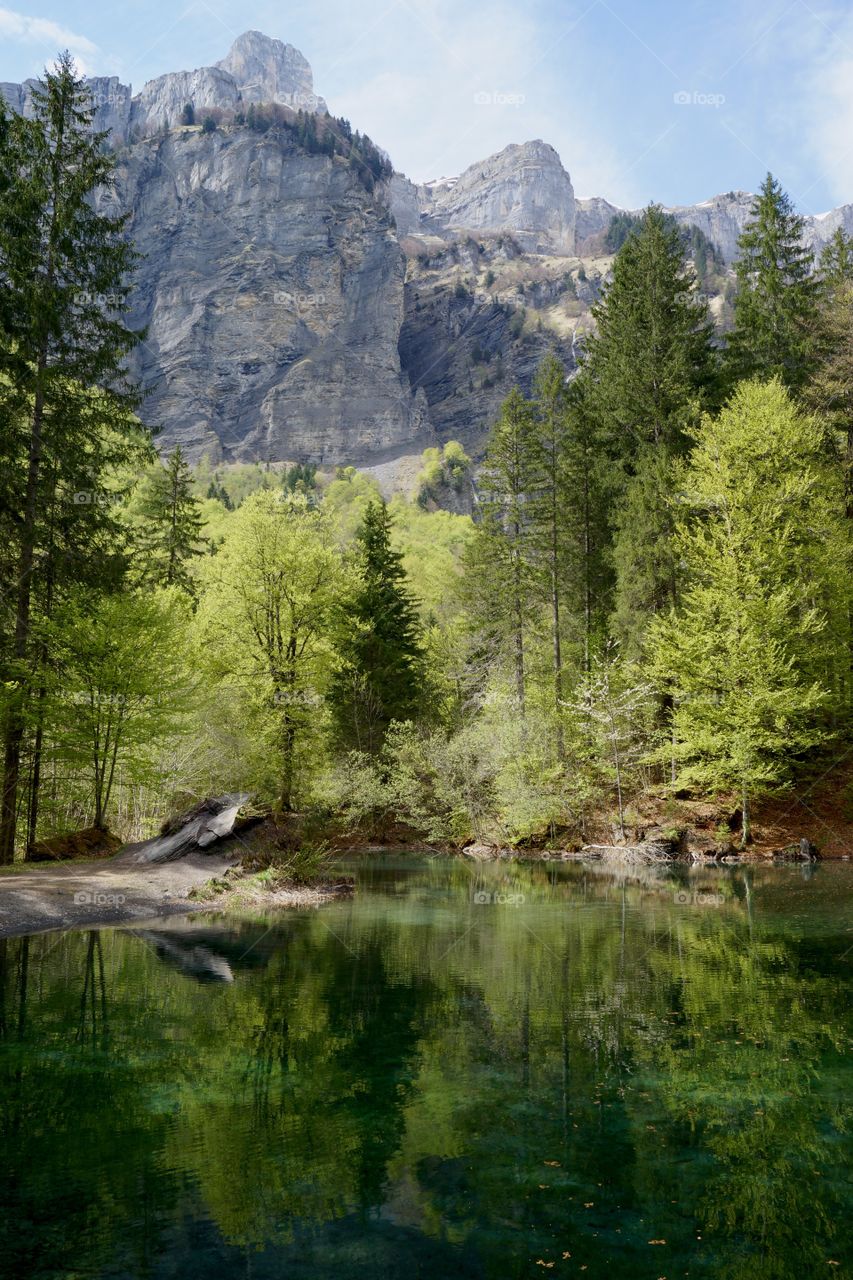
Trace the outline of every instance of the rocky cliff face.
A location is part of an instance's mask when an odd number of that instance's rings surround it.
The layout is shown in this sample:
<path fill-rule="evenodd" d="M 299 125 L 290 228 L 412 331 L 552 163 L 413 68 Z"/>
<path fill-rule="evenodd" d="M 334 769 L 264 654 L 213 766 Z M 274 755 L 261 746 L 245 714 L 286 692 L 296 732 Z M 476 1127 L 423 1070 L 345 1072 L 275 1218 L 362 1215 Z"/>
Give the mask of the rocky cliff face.
<path fill-rule="evenodd" d="M 406 445 L 431 442 L 424 397 L 414 395 L 400 366 L 397 344 L 403 317 L 403 261 L 387 209 L 369 195 L 343 160 L 303 154 L 277 130 L 261 135 L 245 130 L 222 132 L 181 131 L 139 143 L 122 154 L 114 200 L 132 211 L 131 233 L 144 258 L 134 296 L 133 323 L 148 326 L 147 339 L 137 352 L 135 370 L 149 394 L 143 416 L 171 442 L 180 442 L 192 458 L 207 452 L 215 459 L 303 459 L 323 463 L 356 462 Z"/>
<path fill-rule="evenodd" d="M 536 365 L 547 350 L 557 349 L 571 369 L 613 259 L 601 256 L 602 234 L 618 208 L 602 198 L 578 199 L 555 150 L 540 140 L 514 144 L 452 178 L 419 185 L 396 173 L 370 193 L 370 174 L 340 156 L 319 155 L 317 141 L 279 125 L 262 134 L 228 121 L 239 110 L 268 102 L 325 115 L 326 103 L 314 93 L 312 70 L 298 49 L 255 32 L 246 32 L 216 66 L 170 73 L 147 83 L 136 96 L 114 76 L 90 79 L 98 129 L 110 130 L 120 153 L 116 191 L 101 199 L 132 214 L 131 233 L 144 257 L 137 273 L 132 322 L 149 328 L 133 369 L 148 392 L 143 415 L 167 446 L 179 440 L 191 457 L 375 464 L 455 436 L 477 453 L 505 395 L 516 382 L 528 391 Z M 735 192 L 671 210 L 679 222 L 697 224 L 731 264 L 753 197 Z M 853 204 L 806 220 L 806 238 L 818 250 L 839 226 L 853 233 Z M 177 125 L 187 102 L 197 111 L 222 109 L 227 123 L 210 134 Z M 13 111 L 30 114 L 34 81 L 0 86 Z"/>
<path fill-rule="evenodd" d="M 256 31 L 248 31 L 237 38 L 226 57 L 216 64 L 217 68 L 230 75 L 238 86 L 242 103 L 278 103 L 297 109 L 324 113 L 328 110 L 325 101 L 314 93 L 312 69 L 306 58 L 292 45 L 273 40 Z"/>
<path fill-rule="evenodd" d="M 232 111 L 252 103 L 275 103 L 315 113 L 327 113 L 325 101 L 314 93 L 311 67 L 295 47 L 251 30 L 236 38 L 227 56 L 213 67 L 168 73 L 146 83 L 135 97 L 129 85 L 122 84 L 117 77 L 96 77 L 87 79 L 95 107 L 95 129 L 110 131 L 117 146 L 178 124 L 184 107 L 190 103 L 196 112 L 212 109 Z M 20 84 L 0 83 L 0 91 L 14 111 L 29 116 L 33 89 L 37 82 L 31 79 Z"/>
<path fill-rule="evenodd" d="M 511 231 L 522 247 L 533 253 L 573 254 L 575 243 L 575 201 L 571 182 L 555 149 L 540 140 L 521 144 L 512 144 L 499 153 L 471 166 L 456 180 L 417 188 L 403 182 L 391 190 L 392 207 L 399 224 L 406 234 L 415 230 L 446 236 L 468 233 Z M 416 226 L 414 215 L 415 207 L 419 212 Z"/>

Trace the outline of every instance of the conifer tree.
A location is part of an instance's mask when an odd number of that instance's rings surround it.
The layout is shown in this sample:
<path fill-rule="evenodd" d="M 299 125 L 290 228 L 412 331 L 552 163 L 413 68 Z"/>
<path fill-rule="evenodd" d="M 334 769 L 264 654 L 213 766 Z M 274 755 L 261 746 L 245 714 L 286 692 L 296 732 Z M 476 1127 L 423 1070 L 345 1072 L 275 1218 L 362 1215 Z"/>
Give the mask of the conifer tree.
<path fill-rule="evenodd" d="M 191 596 L 195 596 L 195 585 L 188 567 L 192 559 L 202 554 L 204 549 L 200 504 L 194 494 L 192 471 L 178 444 L 165 464 L 158 464 L 143 499 L 141 510 L 144 525 L 140 539 L 143 556 L 142 580 L 162 586 L 177 586 Z"/>
<path fill-rule="evenodd" d="M 671 532 L 668 504 L 671 463 L 686 450 L 690 434 L 704 410 L 714 403 L 718 390 L 718 369 L 707 305 L 695 292 L 695 275 L 686 263 L 684 240 L 679 230 L 657 205 L 649 207 L 615 259 L 612 280 L 594 311 L 598 331 L 588 342 L 583 371 L 588 411 L 595 416 L 600 447 L 624 470 L 626 486 L 616 540 L 616 633 L 628 658 L 639 651 L 648 617 L 672 597 L 673 579 L 668 544 Z"/>
<path fill-rule="evenodd" d="M 831 291 L 845 284 L 853 282 L 853 238 L 846 235 L 842 227 L 838 227 L 832 237 L 823 247 L 819 262 L 819 276 L 824 289 Z"/>
<path fill-rule="evenodd" d="M 46 571 L 76 573 L 85 559 L 86 545 L 107 522 L 106 505 L 101 503 L 104 469 L 129 453 L 133 428 L 130 411 L 139 400 L 122 375 L 123 361 L 137 339 L 123 322 L 134 254 L 124 235 L 125 220 L 97 212 L 91 193 L 110 187 L 115 158 L 105 145 L 108 135 L 92 131 L 93 108 L 89 91 L 66 52 L 33 93 L 33 118 L 12 117 L 0 130 L 0 172 L 0 292 L 4 297 L 0 322 L 0 410 L 11 429 L 4 448 L 21 481 L 12 498 L 11 543 L 5 558 L 9 571 L 2 623 L 5 683 L 3 793 L 0 820 L 0 861 L 11 861 L 14 856 L 22 748 L 28 721 L 33 680 L 33 608 Z M 73 505 L 75 555 L 63 560 L 42 553 L 54 540 L 54 517 L 61 505 L 64 517 Z M 60 499 L 70 483 L 89 500 Z"/>
<path fill-rule="evenodd" d="M 672 706 L 673 746 L 661 749 L 662 758 L 674 753 L 680 785 L 699 784 L 705 791 L 738 790 L 743 805 L 743 841 L 749 841 L 752 801 L 762 790 L 782 785 L 790 778 L 798 754 L 823 742 L 831 732 L 833 714 L 846 699 L 850 549 L 841 488 L 826 459 L 821 425 L 798 411 L 781 382 L 743 384 L 718 418 L 705 418 L 685 476 L 684 501 L 679 504 L 677 551 L 686 566 L 689 581 L 678 609 L 654 621 L 650 638 L 656 680 Z"/>
<path fill-rule="evenodd" d="M 684 449 L 687 436 L 703 408 L 712 403 L 716 385 L 716 360 L 712 344 L 713 330 L 704 301 L 695 294 L 695 274 L 686 264 L 683 238 L 659 206 L 650 206 L 614 260 L 613 277 L 593 311 L 597 331 L 587 341 L 584 361 L 590 405 L 595 412 L 616 456 L 631 461 L 644 444 L 662 445 L 679 452 Z"/>
<path fill-rule="evenodd" d="M 813 270 L 813 255 L 803 242 L 804 219 L 794 212 L 792 201 L 769 172 L 752 206 L 751 215 L 738 241 L 739 253 L 736 265 L 737 289 L 734 306 L 734 327 L 728 338 L 725 363 L 730 384 L 753 377 L 771 378 L 777 375 L 789 389 L 797 391 L 805 384 L 814 366 L 813 318 L 820 284 Z"/>
<path fill-rule="evenodd" d="M 537 602 L 535 503 L 541 489 L 541 455 L 534 412 L 518 388 L 514 388 L 505 400 L 487 446 L 481 479 L 481 496 L 476 533 L 467 555 L 468 579 L 470 588 L 469 611 L 487 647 L 497 652 L 510 651 L 518 710 L 524 716 L 526 673 L 526 637 Z"/>
<path fill-rule="evenodd" d="M 815 363 L 811 378 L 800 393 L 806 406 L 820 414 L 828 429 L 829 445 L 836 452 L 844 474 L 847 514 L 853 520 L 853 241 L 839 228 L 824 248 L 820 261 L 821 294 L 813 316 Z"/>
<path fill-rule="evenodd" d="M 358 585 L 341 618 L 337 669 L 332 682 L 329 697 L 337 741 L 345 747 L 373 754 L 381 748 L 390 722 L 411 720 L 424 708 L 425 668 L 417 606 L 409 592 L 401 554 L 391 544 L 392 523 L 386 505 L 382 499 L 368 503 L 357 536 Z"/>
<path fill-rule="evenodd" d="M 564 597 L 568 604 L 567 631 L 577 663 L 587 679 L 590 675 L 593 659 L 606 640 L 608 618 L 611 611 L 614 581 L 612 548 L 614 511 L 624 486 L 623 471 L 603 444 L 598 421 L 588 404 L 586 375 L 582 372 L 567 388 L 566 407 L 567 424 L 562 446 L 564 552 L 562 570 Z"/>
<path fill-rule="evenodd" d="M 539 483 L 534 509 L 535 533 L 545 593 L 550 613 L 554 702 L 557 719 L 557 754 L 561 759 L 564 754 L 564 741 L 560 719 L 564 690 L 563 686 L 562 619 L 565 584 L 565 517 L 570 500 L 566 485 L 567 439 L 569 424 L 565 368 L 552 352 L 541 363 L 534 378 L 533 401 L 536 419 Z"/>

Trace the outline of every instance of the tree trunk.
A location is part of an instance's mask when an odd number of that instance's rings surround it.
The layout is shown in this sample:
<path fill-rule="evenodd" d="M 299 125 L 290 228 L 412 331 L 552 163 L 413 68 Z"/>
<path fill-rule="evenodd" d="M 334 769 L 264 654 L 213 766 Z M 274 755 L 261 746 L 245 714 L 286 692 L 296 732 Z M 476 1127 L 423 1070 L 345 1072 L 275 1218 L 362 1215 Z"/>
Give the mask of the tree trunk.
<path fill-rule="evenodd" d="M 744 779 L 742 785 L 742 826 L 741 847 L 745 848 L 751 838 L 751 819 L 749 799 L 749 794 L 746 780 Z"/>
<path fill-rule="evenodd" d="M 9 711 L 5 731 L 2 805 L 0 809 L 0 863 L 8 864 L 14 861 L 17 826 L 21 751 L 25 729 L 23 676 L 31 629 L 31 578 L 35 561 L 37 502 L 42 455 L 43 395 L 41 384 L 45 369 L 45 361 L 43 356 L 39 362 L 37 388 L 34 401 L 31 425 L 28 468 L 17 571 L 18 575 L 13 656 L 21 688 Z"/>

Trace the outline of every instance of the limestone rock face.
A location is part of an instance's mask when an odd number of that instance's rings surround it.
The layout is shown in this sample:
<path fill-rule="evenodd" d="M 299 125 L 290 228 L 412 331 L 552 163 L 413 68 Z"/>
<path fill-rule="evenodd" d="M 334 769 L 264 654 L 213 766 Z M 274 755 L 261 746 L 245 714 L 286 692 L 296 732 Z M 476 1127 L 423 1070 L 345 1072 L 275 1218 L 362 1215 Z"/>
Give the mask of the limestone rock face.
<path fill-rule="evenodd" d="M 149 133 L 180 124 L 183 108 L 189 103 L 198 113 L 206 108 L 236 109 L 240 101 L 239 89 L 233 77 L 218 68 L 202 68 L 197 70 L 168 73 L 146 83 L 140 93 L 133 100 L 131 127 L 142 133 Z"/>
<path fill-rule="evenodd" d="M 231 111 L 251 103 L 278 103 L 294 109 L 326 114 L 326 102 L 314 93 L 311 66 L 295 47 L 251 30 L 238 37 L 226 57 L 215 66 L 168 73 L 147 82 L 136 96 L 114 76 L 87 78 L 95 107 L 94 128 L 111 131 L 115 146 L 178 124 L 185 106 L 190 103 L 196 112 L 211 108 Z M 37 82 L 29 78 L 21 84 L 1 83 L 0 92 L 14 111 L 25 116 L 31 115 L 32 91 Z"/>
<path fill-rule="evenodd" d="M 570 179 L 553 147 L 540 140 L 519 144 L 512 144 L 497 154 L 471 166 L 453 183 L 437 186 L 431 199 L 426 200 L 426 228 L 447 232 L 510 231 L 529 252 L 572 254 L 575 246 L 575 199 Z"/>
<path fill-rule="evenodd" d="M 131 111 L 131 90 L 129 85 L 122 84 L 116 76 L 87 78 L 86 82 L 90 90 L 95 111 L 93 123 L 94 130 L 111 132 L 113 143 L 122 144 L 127 141 Z M 39 82 L 31 78 L 20 84 L 0 83 L 0 92 L 12 110 L 26 117 L 32 116 L 33 92 Z"/>
<path fill-rule="evenodd" d="M 576 248 L 580 254 L 583 250 L 584 242 L 606 229 L 614 215 L 620 210 L 601 197 L 592 198 L 576 198 Z"/>
<path fill-rule="evenodd" d="M 227 56 L 216 65 L 220 69 L 231 75 L 239 88 L 241 98 L 244 103 L 278 103 L 302 110 L 325 113 L 327 109 L 325 101 L 314 93 L 312 70 L 306 58 L 293 46 L 268 37 L 256 31 L 248 31 L 237 38 Z"/>
<path fill-rule="evenodd" d="M 402 174 L 394 173 L 385 187 L 384 196 L 388 203 L 396 223 L 398 234 L 404 236 L 418 233 L 421 229 L 423 199 L 421 194 L 422 190 Z"/>
<path fill-rule="evenodd" d="M 746 192 L 738 191 L 716 196 L 711 199 L 691 206 L 676 206 L 668 209 L 680 224 L 697 226 L 719 249 L 726 263 L 732 263 L 737 256 L 737 241 L 749 217 L 754 197 Z"/>
<path fill-rule="evenodd" d="M 132 211 L 130 233 L 144 257 L 138 269 L 132 323 L 149 326 L 145 342 L 136 350 L 134 370 L 149 393 L 142 415 L 166 443 L 180 442 L 192 459 L 207 451 L 213 459 L 311 460 L 320 463 L 356 462 L 414 442 L 431 443 L 425 396 L 414 394 L 399 364 L 398 341 L 403 320 L 403 261 L 386 206 L 369 195 L 344 160 L 304 154 L 281 132 L 181 131 L 137 143 L 122 154 L 112 203 Z"/>
<path fill-rule="evenodd" d="M 853 235 L 853 204 L 845 204 L 821 215 L 812 216 L 807 218 L 804 234 L 804 238 L 817 254 L 840 227 L 847 236 Z"/>

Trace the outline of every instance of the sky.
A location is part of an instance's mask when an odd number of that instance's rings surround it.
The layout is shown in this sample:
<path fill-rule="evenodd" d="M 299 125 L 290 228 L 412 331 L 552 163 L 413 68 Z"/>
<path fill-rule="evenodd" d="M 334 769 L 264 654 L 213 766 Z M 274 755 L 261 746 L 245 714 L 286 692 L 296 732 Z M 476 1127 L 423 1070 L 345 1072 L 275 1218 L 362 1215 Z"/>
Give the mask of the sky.
<path fill-rule="evenodd" d="M 310 60 L 316 88 L 335 115 L 343 115 L 391 154 L 395 167 L 417 181 L 452 175 L 510 143 L 540 138 L 555 146 L 579 196 L 599 195 L 622 207 L 638 207 L 654 199 L 668 205 L 693 203 L 731 189 L 754 191 L 769 168 L 780 179 L 802 212 L 814 214 L 853 200 L 853 3 L 786 0 L 386 0 L 310 0 L 296 5 L 270 0 L 21 0 L 13 7 L 0 7 L 0 80 L 17 81 L 38 73 L 62 46 L 71 49 L 86 74 L 117 75 L 138 90 L 145 81 L 165 72 L 211 64 L 224 56 L 235 36 L 250 28 L 292 43 Z"/>

